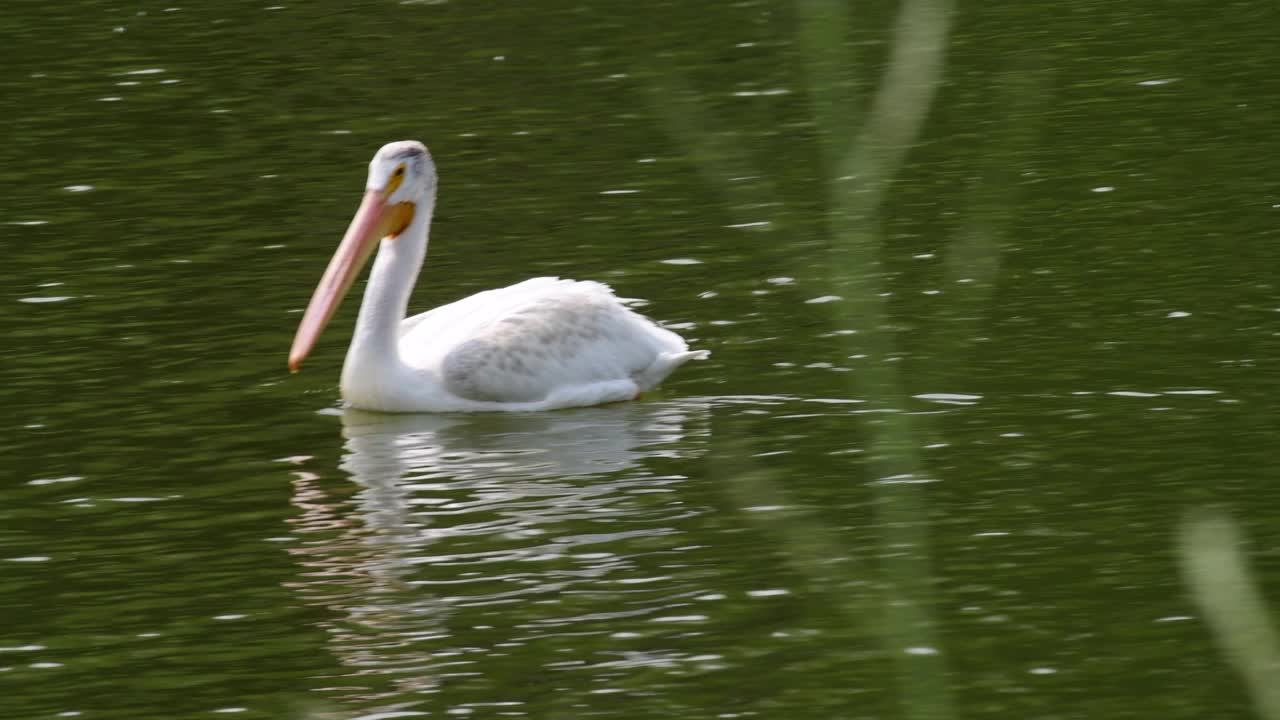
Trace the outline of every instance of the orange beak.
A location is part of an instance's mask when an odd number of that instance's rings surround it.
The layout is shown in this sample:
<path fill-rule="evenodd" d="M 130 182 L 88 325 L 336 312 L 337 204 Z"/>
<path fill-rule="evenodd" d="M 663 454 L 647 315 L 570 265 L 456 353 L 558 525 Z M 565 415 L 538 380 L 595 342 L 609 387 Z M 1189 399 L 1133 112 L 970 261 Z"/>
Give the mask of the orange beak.
<path fill-rule="evenodd" d="M 341 242 L 319 283 L 304 314 L 291 347 L 288 364 L 291 372 L 297 372 L 383 236 L 395 238 L 411 222 L 416 207 L 411 203 L 401 203 L 391 206 L 386 205 L 386 192 L 371 190 L 366 193 Z"/>

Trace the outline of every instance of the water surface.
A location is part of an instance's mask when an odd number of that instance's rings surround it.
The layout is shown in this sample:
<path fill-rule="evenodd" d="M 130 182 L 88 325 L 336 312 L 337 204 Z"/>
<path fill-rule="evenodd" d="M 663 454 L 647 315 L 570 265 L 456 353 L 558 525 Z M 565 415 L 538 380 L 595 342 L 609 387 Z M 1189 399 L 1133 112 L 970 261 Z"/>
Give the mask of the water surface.
<path fill-rule="evenodd" d="M 958 8 L 947 17 L 942 77 L 921 129 L 874 205 L 847 225 L 834 224 L 833 160 L 870 114 L 898 37 L 895 3 L 850 7 L 833 94 L 812 86 L 803 3 L 481 5 L 393 0 L 204 6 L 116 5 L 85 1 L 10 8 L 0 113 L 8 142 L 0 145 L 4 417 L 0 506 L 0 715 L 7 717 L 180 718 L 607 717 L 612 718 L 1249 717 L 1251 696 L 1180 570 L 1177 542 L 1188 510 L 1220 506 L 1237 522 L 1262 597 L 1278 597 L 1276 458 L 1280 182 L 1274 5 L 1047 3 Z M 344 307 L 303 373 L 289 377 L 284 358 L 301 309 L 358 201 L 366 161 L 382 142 L 411 137 L 428 142 L 441 169 L 440 209 L 415 309 L 545 273 L 603 280 L 712 354 L 639 403 L 534 415 L 382 416 L 340 410 L 336 383 L 355 303 Z M 814 116 L 834 96 L 836 129 Z"/>

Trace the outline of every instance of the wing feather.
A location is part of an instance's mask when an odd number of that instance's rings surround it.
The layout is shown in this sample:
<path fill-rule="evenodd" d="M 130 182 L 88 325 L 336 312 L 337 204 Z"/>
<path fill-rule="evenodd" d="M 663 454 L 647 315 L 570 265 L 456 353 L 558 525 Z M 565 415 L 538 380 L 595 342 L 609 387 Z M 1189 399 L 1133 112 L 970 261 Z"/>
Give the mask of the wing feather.
<path fill-rule="evenodd" d="M 527 403 L 540 401 L 553 392 L 606 381 L 647 379 L 656 366 L 687 354 L 687 346 L 678 335 L 662 328 L 622 305 L 605 284 L 548 278 L 537 278 L 499 290 L 487 291 L 406 321 L 402 341 L 430 343 L 447 348 L 438 362 L 443 386 L 458 397 L 483 402 Z"/>

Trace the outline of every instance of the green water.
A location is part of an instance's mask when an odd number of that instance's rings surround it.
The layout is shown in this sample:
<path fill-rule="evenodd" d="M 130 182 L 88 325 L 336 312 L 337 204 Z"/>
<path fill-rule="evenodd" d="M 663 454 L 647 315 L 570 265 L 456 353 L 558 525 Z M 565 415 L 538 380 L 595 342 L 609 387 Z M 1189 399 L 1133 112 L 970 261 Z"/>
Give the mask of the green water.
<path fill-rule="evenodd" d="M 80 1 L 6 6 L 0 79 L 0 281 L 0 399 L 0 717 L 333 719 L 421 717 L 648 718 L 1250 718 L 1250 692 L 1180 571 L 1178 539 L 1188 510 L 1219 506 L 1237 522 L 1258 591 L 1280 604 L 1280 492 L 1275 485 L 1280 343 L 1280 57 L 1276 3 L 964 3 L 946 18 L 942 76 L 919 132 L 858 215 L 841 217 L 831 182 L 842 149 L 871 115 L 899 37 L 895 3 L 850 4 L 839 22 L 804 23 L 821 3 L 331 2 L 157 4 Z M 340 411 L 336 383 L 356 303 L 346 305 L 299 376 L 284 364 L 299 314 L 359 199 L 367 160 L 383 141 L 423 139 L 440 165 L 440 207 L 415 310 L 540 274 L 604 280 L 712 354 L 639 403 L 535 415 L 381 416 Z M 820 42 L 834 44 L 824 88 L 807 69 Z"/>

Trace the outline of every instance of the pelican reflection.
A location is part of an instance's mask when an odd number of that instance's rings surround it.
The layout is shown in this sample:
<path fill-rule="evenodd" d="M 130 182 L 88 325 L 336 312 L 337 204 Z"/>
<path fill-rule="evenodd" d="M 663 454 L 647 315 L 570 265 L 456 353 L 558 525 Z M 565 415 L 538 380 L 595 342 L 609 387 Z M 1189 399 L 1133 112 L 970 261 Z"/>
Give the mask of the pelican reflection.
<path fill-rule="evenodd" d="M 346 409 L 341 416 L 345 452 L 339 467 L 355 485 L 307 472 L 295 472 L 293 503 L 303 512 L 294 521 L 301 541 L 293 551 L 302 568 L 294 588 L 306 603 L 328 609 L 335 619 L 325 622 L 333 652 L 350 671 L 340 701 L 384 701 L 445 682 L 446 658 L 457 654 L 461 634 L 514 622 L 513 616 L 534 613 L 528 620 L 545 621 L 533 608 L 558 599 L 565 591 L 594 592 L 593 579 L 646 572 L 642 560 L 619 551 L 630 542 L 652 540 L 666 544 L 678 520 L 694 512 L 674 494 L 684 476 L 659 473 L 662 459 L 700 455 L 710 407 L 706 402 L 649 402 L 545 413 L 476 415 L 393 415 Z M 500 632 L 494 643 L 511 640 Z"/>

